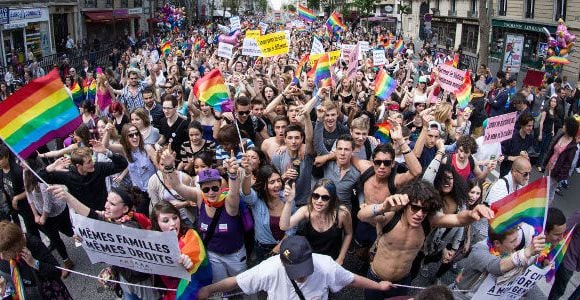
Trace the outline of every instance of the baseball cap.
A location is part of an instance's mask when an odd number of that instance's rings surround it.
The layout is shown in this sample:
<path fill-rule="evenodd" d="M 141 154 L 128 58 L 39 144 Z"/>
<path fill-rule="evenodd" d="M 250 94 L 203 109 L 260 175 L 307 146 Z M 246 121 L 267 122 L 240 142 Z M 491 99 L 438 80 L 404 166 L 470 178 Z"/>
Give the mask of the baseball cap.
<path fill-rule="evenodd" d="M 430 121 L 428 124 L 428 128 L 431 129 L 433 129 L 435 126 L 436 128 L 440 133 L 442 130 L 441 125 L 436 121 Z"/>
<path fill-rule="evenodd" d="M 297 280 L 295 279 L 306 277 L 312 274 L 314 270 L 311 247 L 305 237 L 301 236 L 290 236 L 282 241 L 280 249 L 280 258 L 288 276 L 292 280 Z"/>
<path fill-rule="evenodd" d="M 221 183 L 221 178 L 219 174 L 219 171 L 215 169 L 207 169 L 200 172 L 199 175 L 198 183 L 202 183 L 214 181 L 220 181 Z"/>

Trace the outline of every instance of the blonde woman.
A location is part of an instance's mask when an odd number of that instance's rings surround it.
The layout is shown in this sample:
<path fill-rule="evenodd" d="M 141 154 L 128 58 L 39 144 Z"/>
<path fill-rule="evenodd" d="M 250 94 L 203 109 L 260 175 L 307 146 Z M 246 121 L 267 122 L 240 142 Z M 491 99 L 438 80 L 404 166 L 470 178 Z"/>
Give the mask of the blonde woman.
<path fill-rule="evenodd" d="M 453 121 L 452 116 L 453 112 L 452 110 L 453 108 L 451 104 L 447 102 L 443 102 L 438 105 L 435 109 L 434 114 L 435 120 L 440 124 L 442 128 L 440 136 L 446 142 L 450 137 L 450 133 L 454 133 Z"/>

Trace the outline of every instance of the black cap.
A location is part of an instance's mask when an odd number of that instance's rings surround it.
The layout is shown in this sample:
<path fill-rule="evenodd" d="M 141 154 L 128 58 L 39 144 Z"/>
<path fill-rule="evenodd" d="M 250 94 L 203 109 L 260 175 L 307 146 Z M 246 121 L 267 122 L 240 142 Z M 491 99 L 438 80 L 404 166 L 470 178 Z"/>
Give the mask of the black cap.
<path fill-rule="evenodd" d="M 301 236 L 290 236 L 283 240 L 280 249 L 280 258 L 285 268 L 287 274 L 291 280 L 306 277 L 312 274 L 314 270 L 311 247 L 305 237 Z"/>

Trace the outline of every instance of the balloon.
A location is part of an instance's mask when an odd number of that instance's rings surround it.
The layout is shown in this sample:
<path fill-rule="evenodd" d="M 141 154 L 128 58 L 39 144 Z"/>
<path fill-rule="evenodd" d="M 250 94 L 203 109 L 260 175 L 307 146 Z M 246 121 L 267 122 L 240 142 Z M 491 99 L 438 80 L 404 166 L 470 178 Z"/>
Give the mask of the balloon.
<path fill-rule="evenodd" d="M 570 36 L 568 40 L 566 41 L 571 42 L 575 42 L 576 40 L 576 35 L 572 34 L 570 34 Z"/>
<path fill-rule="evenodd" d="M 230 36 L 222 34 L 219 35 L 218 40 L 220 42 L 226 43 L 232 45 L 236 45 L 238 42 L 238 38 L 240 34 L 239 31 L 235 31 L 237 32 Z"/>

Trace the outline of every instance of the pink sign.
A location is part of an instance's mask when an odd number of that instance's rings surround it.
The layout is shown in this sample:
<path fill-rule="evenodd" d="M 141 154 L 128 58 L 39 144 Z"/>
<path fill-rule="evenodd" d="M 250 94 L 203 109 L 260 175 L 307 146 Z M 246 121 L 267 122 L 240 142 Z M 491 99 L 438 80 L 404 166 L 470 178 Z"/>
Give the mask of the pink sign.
<path fill-rule="evenodd" d="M 439 80 L 441 88 L 451 93 L 455 93 L 458 88 L 462 86 L 465 75 L 465 71 L 457 69 L 452 66 L 444 64 L 440 64 L 438 67 L 439 73 Z"/>
<path fill-rule="evenodd" d="M 505 114 L 499 116 L 493 117 L 488 119 L 488 124 L 485 130 L 484 140 L 483 144 L 489 144 L 498 143 L 512 138 L 517 117 L 516 111 L 511 113 Z"/>

